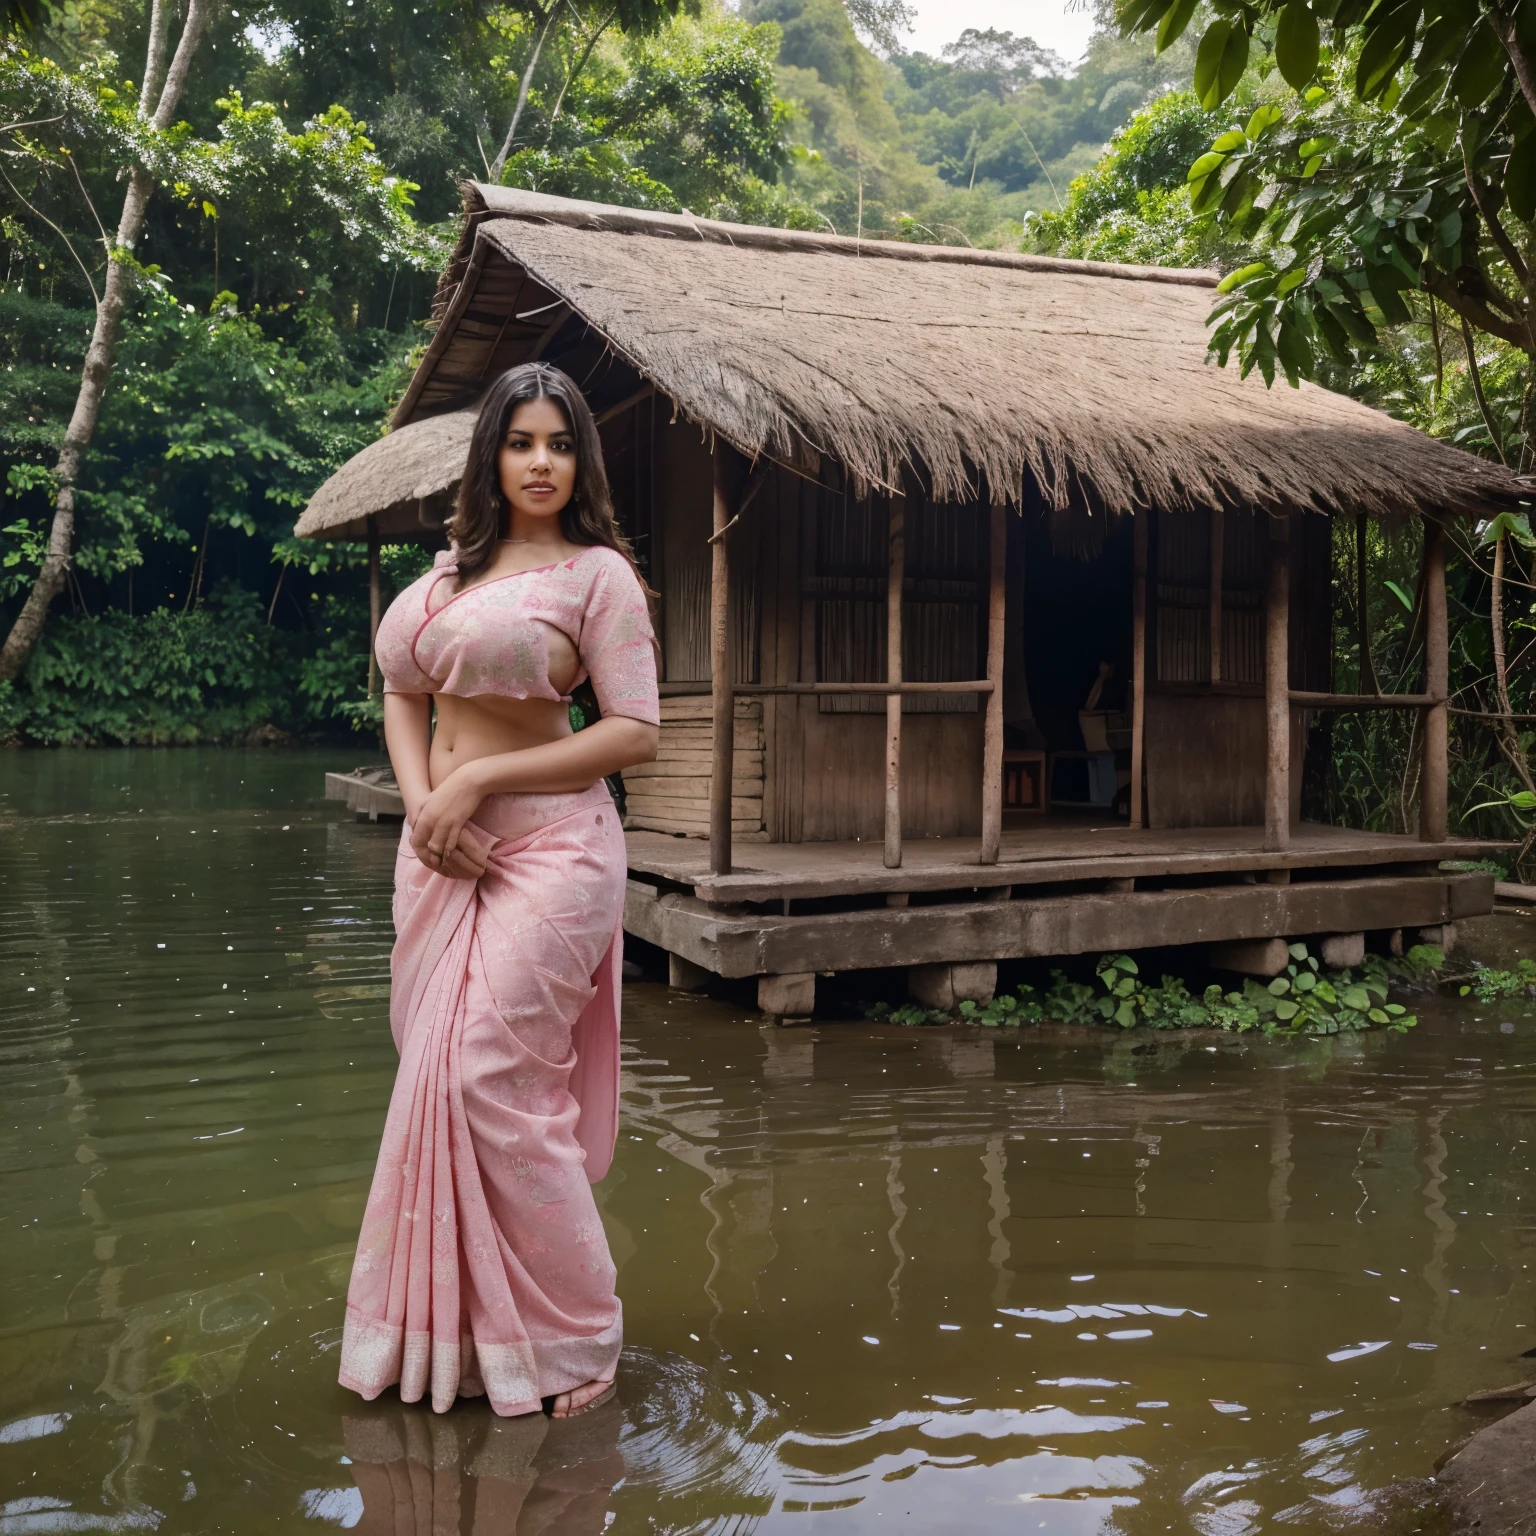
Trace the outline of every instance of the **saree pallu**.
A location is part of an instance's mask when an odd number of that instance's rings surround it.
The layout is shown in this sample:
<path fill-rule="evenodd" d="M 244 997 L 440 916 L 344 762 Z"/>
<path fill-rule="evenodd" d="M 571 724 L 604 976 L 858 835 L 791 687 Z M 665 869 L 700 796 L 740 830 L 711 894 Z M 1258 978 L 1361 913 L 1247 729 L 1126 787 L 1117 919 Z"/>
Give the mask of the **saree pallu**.
<path fill-rule="evenodd" d="M 615 1374 L 623 1329 L 613 1266 L 590 1186 L 608 1170 L 618 1129 L 620 925 L 627 863 L 619 817 L 603 783 L 577 794 L 488 796 L 463 834 L 488 850 L 487 868 L 477 882 L 430 872 L 414 855 L 407 824 L 396 863 L 390 1018 L 400 1061 L 350 1283 L 339 1382 L 370 1400 L 395 1382 L 408 1403 L 430 1392 L 433 1409 L 446 1412 L 457 1395 L 486 1395 L 498 1415 L 532 1412 L 545 1398 Z"/>

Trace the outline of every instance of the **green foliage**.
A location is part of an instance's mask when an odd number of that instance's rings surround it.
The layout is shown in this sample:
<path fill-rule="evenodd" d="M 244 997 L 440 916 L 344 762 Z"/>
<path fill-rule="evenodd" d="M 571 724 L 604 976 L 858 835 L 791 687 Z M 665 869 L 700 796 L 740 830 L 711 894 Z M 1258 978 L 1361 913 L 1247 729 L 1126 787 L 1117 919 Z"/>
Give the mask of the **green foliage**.
<path fill-rule="evenodd" d="M 1206 265 L 1218 255 L 1218 239 L 1210 221 L 1193 218 L 1185 172 L 1217 126 L 1217 115 L 1201 107 L 1193 92 L 1173 92 L 1157 99 L 1116 132 L 1102 159 L 1090 171 L 1072 181 L 1063 209 L 1038 213 L 1027 227 L 1029 244 L 1041 252 L 1083 259 L 1182 266 Z"/>
<path fill-rule="evenodd" d="M 1489 1003 L 1520 998 L 1527 999 L 1536 998 L 1536 961 L 1522 957 L 1512 971 L 1476 965 L 1469 980 L 1459 985 L 1459 996 L 1473 995 L 1481 1002 Z"/>
<path fill-rule="evenodd" d="M 909 1003 L 893 1007 L 879 1002 L 865 1009 L 868 1017 L 906 1025 L 933 1025 L 957 1021 L 992 1027 L 1015 1027 L 1044 1021 L 1158 1029 L 1217 1028 L 1236 1033 L 1258 1030 L 1268 1035 L 1331 1035 L 1384 1026 L 1398 1033 L 1414 1026 L 1417 1017 L 1387 997 L 1392 980 L 1420 982 L 1432 977 L 1444 963 L 1444 954 L 1437 946 L 1414 946 L 1400 961 L 1369 954 L 1359 971 L 1324 972 L 1303 942 L 1290 945 L 1286 970 L 1267 984 L 1248 978 L 1239 991 L 1211 984 L 1197 997 L 1183 978 L 1165 974 L 1156 985 L 1145 980 L 1131 955 L 1115 953 L 1100 956 L 1095 969 L 1098 987 L 1070 980 L 1060 969 L 1052 969 L 1050 985 L 1041 990 L 1025 983 L 985 1004 L 963 1001 L 954 1014 Z M 1532 986 L 1536 986 L 1536 965 L 1531 965 Z"/>
<path fill-rule="evenodd" d="M 339 633 L 327 640 L 268 626 L 257 594 L 230 584 L 217 589 L 202 606 L 186 614 L 162 608 L 138 616 L 113 611 L 93 617 L 60 615 L 48 629 L 24 675 L 14 684 L 0 685 L 0 740 L 51 746 L 109 744 L 154 745 L 236 741 L 253 728 L 270 724 L 288 733 L 309 733 L 324 727 L 336 712 L 337 702 L 361 694 L 367 659 L 357 648 L 354 616 L 338 609 L 332 616 Z"/>
<path fill-rule="evenodd" d="M 711 10 L 698 17 L 682 17 L 649 34 L 604 38 L 582 73 L 563 94 L 561 116 L 551 114 L 565 82 L 551 81 L 552 90 L 530 97 L 528 146 L 509 158 L 503 181 L 553 193 L 753 222 L 784 223 L 793 211 L 776 182 L 789 157 L 786 137 L 789 109 L 775 94 L 773 64 L 780 37 L 774 26 L 749 26 L 730 14 Z"/>
<path fill-rule="evenodd" d="M 1125 41 L 1104 30 L 1094 36 L 1086 58 L 1073 68 L 1025 36 L 993 29 L 968 29 L 938 57 L 887 47 L 881 59 L 861 43 L 841 0 L 747 0 L 743 10 L 750 20 L 775 23 L 782 35 L 777 71 L 779 90 L 796 108 L 793 158 L 785 180 L 794 200 L 814 210 L 822 227 L 940 243 L 1015 246 L 1024 233 L 1023 218 L 1033 209 L 1058 206 L 1069 182 L 1096 162 L 1105 141 L 1136 109 L 1171 86 L 1187 83 L 1193 64 L 1193 50 L 1179 49 L 1160 61 L 1143 40 Z"/>
<path fill-rule="evenodd" d="M 1222 362 L 1235 353 L 1244 373 L 1257 366 L 1268 383 L 1281 371 L 1290 383 L 1355 366 L 1389 329 L 1423 317 L 1417 294 L 1433 295 L 1471 326 L 1532 354 L 1525 246 L 1536 205 L 1536 101 L 1522 84 L 1536 65 L 1528 29 L 1492 0 L 1440 0 L 1433 5 L 1325 3 L 1320 0 L 1212 0 L 1196 68 L 1196 91 L 1204 106 L 1217 107 L 1233 96 L 1254 46 L 1266 99 L 1244 124 L 1234 121 L 1188 169 L 1192 205 L 1230 239 L 1250 244 L 1254 259 L 1229 274 L 1213 316 L 1212 350 Z M 1126 32 L 1162 30 L 1191 12 L 1186 0 L 1123 0 L 1118 13 Z"/>
<path fill-rule="evenodd" d="M 106 583 L 150 561 L 164 588 L 140 586 L 139 608 L 161 601 L 187 603 L 187 583 L 197 581 L 190 563 L 207 536 L 235 559 L 229 540 L 257 546 L 256 571 L 264 569 L 316 484 L 376 435 L 402 374 L 403 351 L 386 333 L 344 335 L 321 305 L 290 307 L 285 314 L 240 313 L 227 295 L 211 315 L 201 315 L 152 289 L 125 321 L 116 374 L 78 491 L 80 527 L 75 556 L 76 571 Z M 0 595 L 18 592 L 36 573 L 50 510 L 48 467 L 57 447 L 75 387 L 62 355 L 84 327 L 79 316 L 21 293 L 0 291 L 0 401 L 9 407 L 0 423 L 0 462 L 6 463 L 9 492 L 23 516 L 6 527 Z M 303 549 L 305 559 L 356 559 L 351 548 L 317 545 Z M 188 551 L 167 570 L 166 555 L 174 548 Z"/>

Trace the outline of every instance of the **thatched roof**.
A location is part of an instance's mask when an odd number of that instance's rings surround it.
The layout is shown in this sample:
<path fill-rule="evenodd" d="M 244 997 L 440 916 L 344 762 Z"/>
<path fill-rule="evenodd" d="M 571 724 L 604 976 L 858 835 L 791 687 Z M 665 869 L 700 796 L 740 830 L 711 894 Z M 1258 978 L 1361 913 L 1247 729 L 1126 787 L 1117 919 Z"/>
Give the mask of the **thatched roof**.
<path fill-rule="evenodd" d="M 368 515 L 377 517 L 379 536 L 388 539 L 408 537 L 439 526 L 448 514 L 464 465 L 477 413 L 470 408 L 428 417 L 396 429 L 363 449 L 331 476 L 314 495 L 294 528 L 297 537 L 360 540 L 366 537 Z"/>
<path fill-rule="evenodd" d="M 1519 498 L 1510 474 L 1350 399 L 1310 385 L 1271 388 L 1206 361 L 1207 317 L 1215 295 L 1212 273 L 1121 266 L 750 227 L 607 206 L 476 184 L 466 188 L 466 226 L 439 289 L 438 330 L 394 418 L 398 428 L 463 408 L 498 371 L 584 336 L 606 351 L 626 389 L 643 380 L 671 399 L 677 412 L 746 452 L 805 467 L 830 454 L 866 485 L 895 486 L 913 471 L 943 500 L 987 494 L 1011 503 L 1096 506 L 1115 513 L 1146 507 L 1248 506 L 1390 516 L 1439 511 L 1485 515 Z"/>

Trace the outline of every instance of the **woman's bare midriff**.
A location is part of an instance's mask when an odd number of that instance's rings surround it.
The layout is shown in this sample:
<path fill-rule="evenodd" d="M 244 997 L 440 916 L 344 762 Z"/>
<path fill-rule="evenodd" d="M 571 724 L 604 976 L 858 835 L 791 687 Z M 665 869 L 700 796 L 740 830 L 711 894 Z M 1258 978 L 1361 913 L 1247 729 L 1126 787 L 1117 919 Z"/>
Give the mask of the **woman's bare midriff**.
<path fill-rule="evenodd" d="M 439 787 L 453 771 L 467 762 L 547 744 L 572 734 L 567 704 L 543 699 L 512 699 L 490 695 L 463 697 L 441 694 L 436 696 L 437 719 L 429 754 L 429 773 L 432 789 Z"/>

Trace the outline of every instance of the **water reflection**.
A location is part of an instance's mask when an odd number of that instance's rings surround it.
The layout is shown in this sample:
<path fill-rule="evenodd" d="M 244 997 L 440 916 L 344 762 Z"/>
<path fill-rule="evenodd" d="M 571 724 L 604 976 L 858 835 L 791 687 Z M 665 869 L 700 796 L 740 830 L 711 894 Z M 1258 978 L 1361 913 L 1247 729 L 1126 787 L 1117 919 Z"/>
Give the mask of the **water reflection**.
<path fill-rule="evenodd" d="M 604 1531 L 610 1493 L 625 1475 L 625 1458 L 618 1452 L 623 1412 L 614 1402 L 577 1420 L 555 1425 L 541 1414 L 505 1421 L 484 1409 L 462 1406 L 444 1417 L 396 1405 L 343 1416 L 341 1435 L 354 1486 L 305 1490 L 301 1502 L 307 1514 L 371 1536 L 508 1536 L 557 1531 L 572 1536 Z"/>
<path fill-rule="evenodd" d="M 614 1174 L 599 1190 L 625 1300 L 628 1337 L 618 1404 L 571 1424 L 498 1420 L 471 1402 L 442 1418 L 386 1400 L 366 1406 L 334 1385 L 342 1295 L 394 1063 L 386 1022 L 390 837 L 311 802 L 325 760 L 236 754 L 0 756 L 0 961 L 14 984 L 0 995 L 0 1232 L 0 1534 L 70 1530 L 771 1531 L 786 1525 L 1124 1533 L 1360 1529 L 1413 1511 L 1418 1477 L 1465 1427 L 1456 1399 L 1507 1379 L 1536 1333 L 1529 1139 L 1536 1100 L 1536 1023 L 1521 1009 L 1431 1003 L 1416 1035 L 1289 1044 L 1058 1031 L 905 1031 L 850 1022 L 776 1031 L 726 1005 L 641 983 L 628 989 L 624 1127 Z"/>

